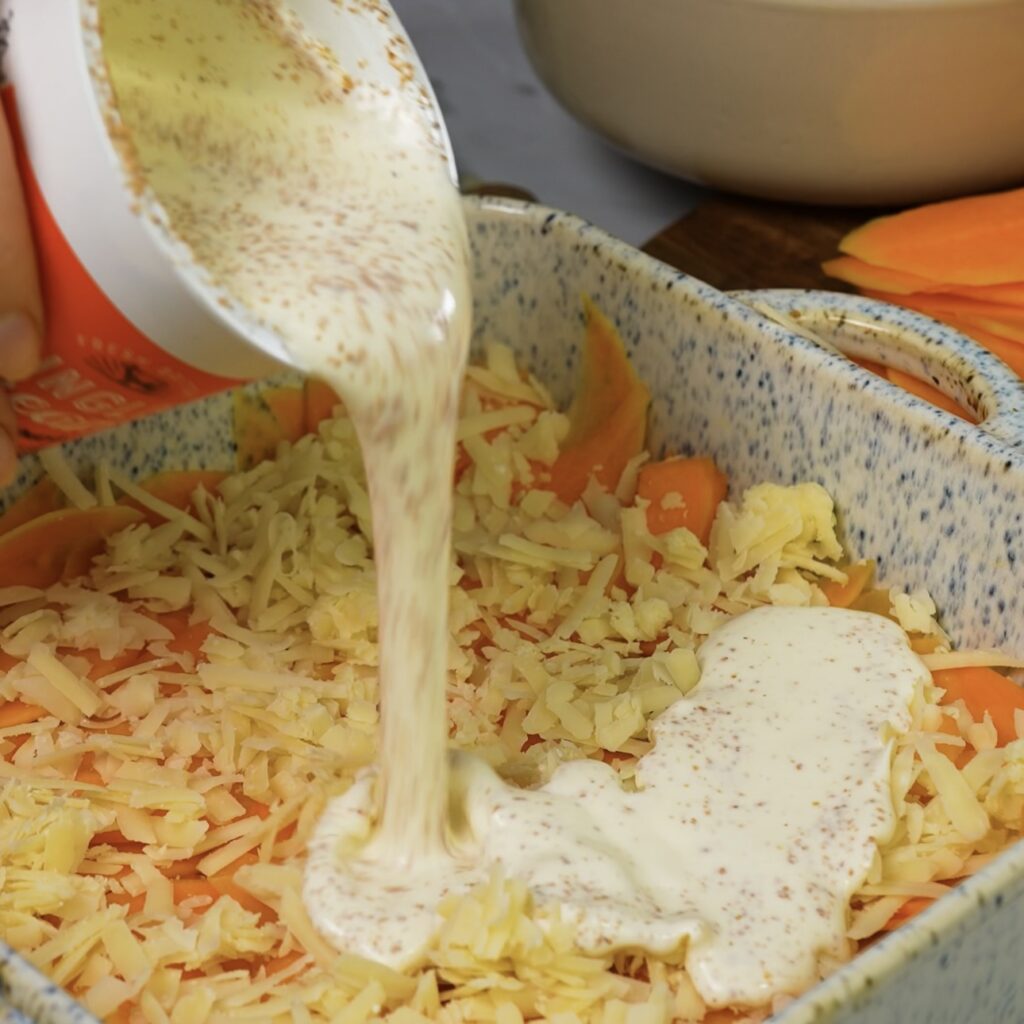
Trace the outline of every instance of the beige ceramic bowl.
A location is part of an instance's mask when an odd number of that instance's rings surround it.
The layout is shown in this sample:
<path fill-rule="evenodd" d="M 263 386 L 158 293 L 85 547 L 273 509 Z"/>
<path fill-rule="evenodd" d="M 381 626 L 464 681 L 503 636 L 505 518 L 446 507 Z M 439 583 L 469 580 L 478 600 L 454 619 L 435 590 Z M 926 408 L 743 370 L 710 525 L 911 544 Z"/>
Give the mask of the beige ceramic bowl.
<path fill-rule="evenodd" d="M 636 157 L 695 182 L 765 197 L 811 202 L 869 204 L 910 203 L 1024 183 L 1024 0 L 517 0 L 520 28 L 529 55 L 549 89 L 575 115 Z"/>

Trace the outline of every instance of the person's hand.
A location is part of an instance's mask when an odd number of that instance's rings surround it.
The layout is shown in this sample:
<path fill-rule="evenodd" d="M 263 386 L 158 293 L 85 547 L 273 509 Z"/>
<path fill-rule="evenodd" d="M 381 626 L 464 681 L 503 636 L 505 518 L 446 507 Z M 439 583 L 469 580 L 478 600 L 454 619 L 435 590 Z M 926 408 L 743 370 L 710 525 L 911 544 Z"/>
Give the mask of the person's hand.
<path fill-rule="evenodd" d="M 13 384 L 31 375 L 38 367 L 41 355 L 42 307 L 33 242 L 7 122 L 0 115 L 0 381 Z M 16 473 L 17 459 L 15 418 L 8 395 L 0 387 L 0 486 L 8 483 Z"/>

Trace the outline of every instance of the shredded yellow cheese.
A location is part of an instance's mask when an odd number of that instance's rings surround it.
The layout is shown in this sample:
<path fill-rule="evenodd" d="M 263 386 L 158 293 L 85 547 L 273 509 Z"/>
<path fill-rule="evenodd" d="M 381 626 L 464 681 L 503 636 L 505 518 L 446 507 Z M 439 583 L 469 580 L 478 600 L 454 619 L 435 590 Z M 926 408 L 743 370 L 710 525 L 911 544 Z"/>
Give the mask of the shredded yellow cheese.
<path fill-rule="evenodd" d="M 327 799 L 344 790 L 377 750 L 377 620 L 369 502 L 352 424 L 342 416 L 209 493 L 198 491 L 190 511 L 179 511 L 108 468 L 99 473 L 94 496 L 58 460 L 49 460 L 58 485 L 79 508 L 126 494 L 165 522 L 136 524 L 110 539 L 86 578 L 48 589 L 0 589 L 0 647 L 15 663 L 0 679 L 0 700 L 38 704 L 45 717 L 0 730 L 0 927 L 8 941 L 98 1014 L 131 1024 L 210 1021 L 393 1022 L 643 1024 L 701 1020 L 707 1012 L 678 957 L 583 956 L 553 907 L 537 907 L 521 884 L 502 878 L 442 907 L 443 923 L 422 970 L 409 977 L 334 951 L 311 926 L 299 895 L 305 844 Z M 707 634 L 728 617 L 761 604 L 824 604 L 819 580 L 845 581 L 831 498 L 818 485 L 759 485 L 721 505 L 707 549 L 685 528 L 653 536 L 634 490 L 643 455 L 632 461 L 611 494 L 592 483 L 571 509 L 535 483 L 534 467 L 553 465 L 569 424 L 537 382 L 522 377 L 507 349 L 492 345 L 468 375 L 462 401 L 460 474 L 455 485 L 448 700 L 453 744 L 477 754 L 516 785 L 537 785 L 567 760 L 615 753 L 615 768 L 629 787 L 637 759 L 650 748 L 648 723 L 700 680 L 696 651 Z M 933 688 L 914 699 L 915 731 L 893 752 L 893 799 L 899 818 L 851 912 L 851 939 L 873 936 L 913 898 L 931 898 L 979 868 L 1020 831 L 1024 809 L 1024 740 L 999 748 L 991 721 L 975 722 L 963 707 L 937 707 Z M 940 636 L 928 595 L 894 595 L 891 611 L 909 630 Z M 930 665 L 1017 664 L 999 655 L 932 654 Z M 771 1006 L 745 1014 L 760 1022 Z"/>

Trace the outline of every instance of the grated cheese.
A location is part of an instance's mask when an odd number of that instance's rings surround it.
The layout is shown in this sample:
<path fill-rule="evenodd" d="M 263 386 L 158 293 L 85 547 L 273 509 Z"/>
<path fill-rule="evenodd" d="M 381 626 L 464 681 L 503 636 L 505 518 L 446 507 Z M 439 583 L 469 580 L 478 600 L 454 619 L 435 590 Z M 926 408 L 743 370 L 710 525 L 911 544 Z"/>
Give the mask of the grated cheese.
<path fill-rule="evenodd" d="M 139 504 L 160 516 L 177 525 L 201 540 L 210 539 L 210 529 L 190 514 L 178 509 L 133 483 L 126 475 L 108 466 L 105 471 L 109 481 L 125 494 Z"/>
<path fill-rule="evenodd" d="M 124 492 L 165 523 L 137 523 L 111 538 L 86 579 L 48 589 L 0 589 L 0 605 L 12 612 L 0 631 L 0 649 L 16 663 L 0 679 L 0 698 L 38 704 L 47 714 L 36 722 L 0 730 L 0 925 L 8 940 L 100 1014 L 131 1003 L 130 1023 L 182 1021 L 482 1021 L 512 1024 L 536 1018 L 590 1024 L 700 1021 L 707 1013 L 680 962 L 633 955 L 581 957 L 555 910 L 534 905 L 524 888 L 501 878 L 442 908 L 443 924 L 421 972 L 410 978 L 334 952 L 312 928 L 299 896 L 305 844 L 327 799 L 344 790 L 375 754 L 377 729 L 375 576 L 365 481 L 353 428 L 343 415 L 248 471 L 230 476 L 188 514 L 171 508 L 113 470 L 96 474 L 101 504 Z M 463 465 L 455 490 L 448 698 L 453 744 L 481 756 L 509 781 L 535 786 L 567 760 L 611 753 L 623 784 L 630 787 L 637 758 L 650 749 L 647 723 L 700 680 L 696 651 L 709 631 L 732 615 L 766 603 L 823 604 L 820 580 L 845 580 L 831 499 L 818 485 L 761 484 L 721 505 L 707 549 L 688 529 L 653 536 L 634 488 L 645 454 L 632 461 L 611 493 L 592 485 L 571 509 L 533 481 L 534 465 L 553 465 L 569 427 L 539 384 L 521 375 L 507 349 L 491 345 L 484 366 L 470 369 L 462 396 Z M 933 896 L 985 864 L 1024 821 L 1024 741 L 997 748 L 991 721 L 974 721 L 964 707 L 937 707 L 935 688 L 914 698 L 915 732 L 894 750 L 892 780 L 897 822 L 851 912 L 851 939 L 874 936 L 914 896 Z M 944 642 L 927 595 L 893 593 L 893 615 Z M 925 655 L 930 668 L 1019 663 L 988 651 Z M 236 889 L 187 895 L 171 874 L 214 887 L 229 879 Z M 55 461 L 68 500 L 86 500 Z M 238 957 L 252 958 L 254 974 L 236 969 Z M 745 1014 L 760 1022 L 770 1007 Z"/>
<path fill-rule="evenodd" d="M 945 637 L 935 619 L 936 607 L 930 596 L 922 590 L 917 590 L 909 595 L 900 591 L 892 591 L 891 596 L 891 606 L 893 615 L 906 632 L 927 635 L 935 634 Z"/>
<path fill-rule="evenodd" d="M 75 473 L 67 461 L 59 447 L 48 447 L 39 452 L 38 457 L 41 466 L 52 481 L 64 495 L 72 506 L 79 509 L 89 509 L 97 506 L 98 502 L 97 497 L 88 490 Z"/>

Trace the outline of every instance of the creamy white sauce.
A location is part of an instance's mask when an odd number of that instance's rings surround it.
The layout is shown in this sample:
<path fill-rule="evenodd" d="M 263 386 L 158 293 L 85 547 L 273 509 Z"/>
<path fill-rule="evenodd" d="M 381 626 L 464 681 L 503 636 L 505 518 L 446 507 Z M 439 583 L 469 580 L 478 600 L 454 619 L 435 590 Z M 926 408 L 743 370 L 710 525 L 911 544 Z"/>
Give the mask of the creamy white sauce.
<path fill-rule="evenodd" d="M 566 765 L 538 792 L 509 789 L 483 765 L 446 752 L 445 678 L 451 481 L 457 399 L 466 352 L 470 312 L 465 233 L 459 202 L 427 120 L 390 97 L 350 83 L 263 0 L 101 0 L 105 49 L 120 111 L 142 180 L 166 210 L 167 223 L 222 294 L 282 340 L 298 366 L 326 378 L 342 395 L 360 435 L 371 493 L 380 608 L 381 753 L 378 767 L 327 809 L 310 850 L 305 895 L 313 921 L 339 946 L 397 966 L 415 963 L 437 927 L 437 903 L 447 892 L 463 892 L 498 868 L 526 881 L 540 900 L 561 903 L 588 950 L 633 947 L 668 953 L 687 941 L 687 965 L 700 992 L 711 1005 L 758 1004 L 813 982 L 819 953 L 843 951 L 847 904 L 891 824 L 888 730 L 906 730 L 911 692 L 927 674 L 897 627 L 877 617 L 833 610 L 766 609 L 743 616 L 720 629 L 700 651 L 704 677 L 696 690 L 662 715 L 654 727 L 656 746 L 638 766 L 639 793 L 625 793 L 609 766 L 589 760 Z"/>
<path fill-rule="evenodd" d="M 459 757 L 455 763 L 468 825 L 461 850 L 446 863 L 425 863 L 397 885 L 366 868 L 354 873 L 338 852 L 369 826 L 372 782 L 369 776 L 329 808 L 311 845 L 306 888 L 308 906 L 319 926 L 340 944 L 398 967 L 415 962 L 437 926 L 437 898 L 481 882 L 496 868 L 525 881 L 541 902 L 557 902 L 577 925 L 580 947 L 596 951 L 632 947 L 668 954 L 688 939 L 686 965 L 699 992 L 711 1006 L 763 1004 L 779 993 L 798 993 L 816 980 L 819 955 L 844 955 L 849 900 L 867 874 L 878 842 L 890 835 L 894 822 L 889 781 L 891 740 L 909 728 L 911 695 L 929 675 L 899 626 L 872 614 L 824 608 L 764 608 L 741 615 L 715 631 L 698 652 L 703 674 L 697 687 L 654 721 L 655 748 L 638 762 L 636 793 L 624 792 L 613 770 L 601 761 L 584 760 L 564 765 L 539 792 L 509 788 L 484 766 Z"/>
<path fill-rule="evenodd" d="M 430 851 L 443 854 L 447 784 L 445 687 L 451 491 L 458 397 L 468 344 L 471 310 L 466 232 L 461 205 L 431 123 L 421 106 L 358 80 L 358 69 L 340 69 L 289 20 L 285 6 L 271 0 L 99 0 L 104 54 L 140 180 L 160 202 L 173 235 L 184 242 L 226 304 L 239 307 L 282 340 L 297 366 L 328 381 L 343 398 L 360 437 L 371 497 L 380 609 L 381 751 L 373 857 L 399 873 L 406 861 Z"/>

